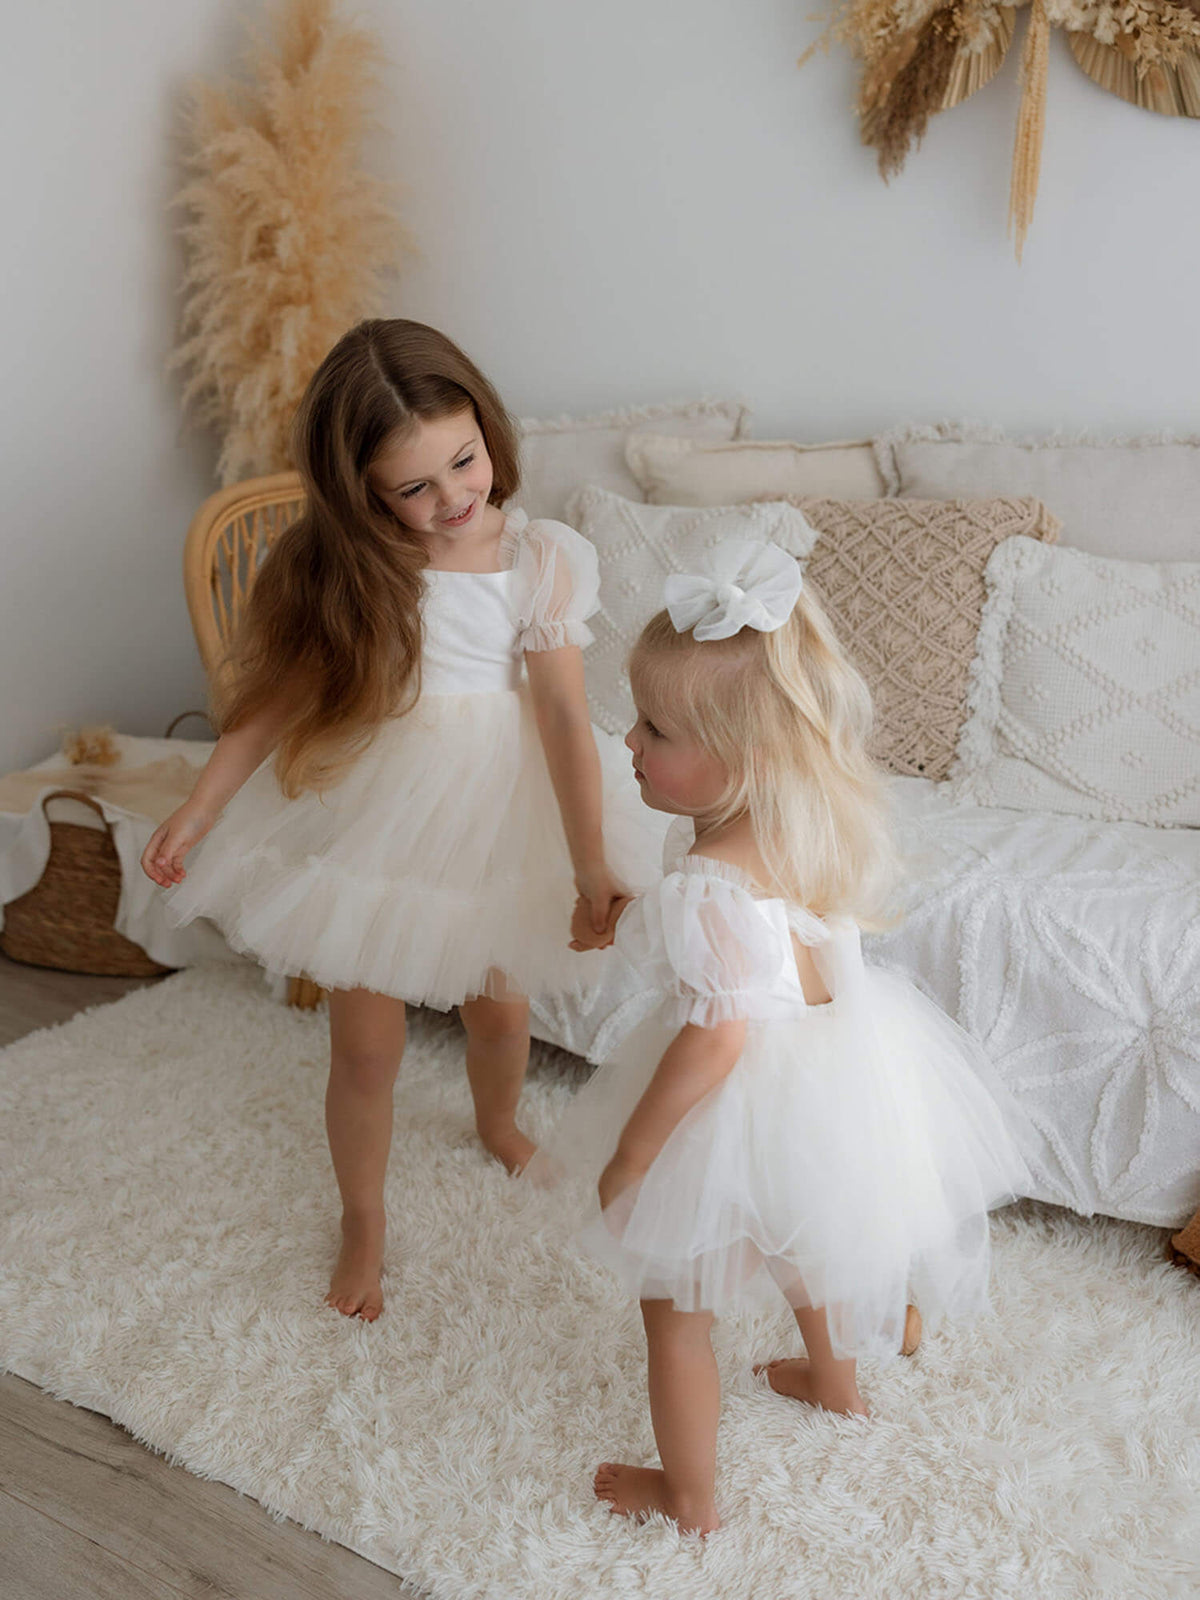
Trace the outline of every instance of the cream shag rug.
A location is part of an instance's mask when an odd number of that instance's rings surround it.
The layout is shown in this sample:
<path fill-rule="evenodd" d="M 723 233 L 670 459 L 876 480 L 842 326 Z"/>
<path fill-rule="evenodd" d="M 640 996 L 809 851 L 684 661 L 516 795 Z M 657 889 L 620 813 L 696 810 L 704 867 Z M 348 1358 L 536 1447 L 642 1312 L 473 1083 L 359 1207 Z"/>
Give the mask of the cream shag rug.
<path fill-rule="evenodd" d="M 392 1234 L 385 1317 L 369 1328 L 321 1307 L 335 1236 L 335 1193 L 322 1129 L 327 1023 L 271 1001 L 253 972 L 195 970 L 14 1044 L 0 1056 L 1 1363 L 59 1396 L 102 1412 L 195 1473 L 220 1479 L 441 1597 L 549 1600 L 650 1595 L 655 1600 L 847 1600 L 976 1597 L 980 1600 L 1163 1600 L 1200 1590 L 1200 1285 L 1163 1261 L 1161 1232 L 1032 1206 L 995 1217 L 994 1316 L 929 1338 L 914 1361 L 863 1371 L 870 1424 L 816 1414 L 766 1392 L 749 1374 L 752 1358 L 800 1348 L 788 1316 L 723 1325 L 717 1339 L 725 1389 L 718 1492 L 726 1527 L 703 1544 L 660 1522 L 639 1529 L 609 1514 L 590 1498 L 591 1471 L 603 1457 L 653 1461 L 637 1309 L 563 1241 L 560 1206 L 503 1175 L 474 1144 L 456 1021 L 418 1015 L 398 1090 L 389 1204 Z M 545 1131 L 572 1091 L 571 1058 L 537 1051 L 525 1113 L 534 1134 Z"/>

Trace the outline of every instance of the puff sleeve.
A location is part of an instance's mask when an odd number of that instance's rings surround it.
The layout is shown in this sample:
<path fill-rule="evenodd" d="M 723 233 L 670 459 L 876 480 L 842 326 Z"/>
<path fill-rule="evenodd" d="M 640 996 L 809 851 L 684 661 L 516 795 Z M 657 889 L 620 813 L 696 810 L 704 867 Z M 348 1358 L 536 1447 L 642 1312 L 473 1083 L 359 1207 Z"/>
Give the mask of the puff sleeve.
<path fill-rule="evenodd" d="M 599 608 L 599 575 L 596 551 L 589 541 L 565 524 L 550 520 L 529 521 L 522 531 L 514 565 L 519 580 L 518 648 L 524 651 L 548 651 L 570 645 L 587 646 L 594 638 L 585 620 Z"/>
<path fill-rule="evenodd" d="M 760 1019 L 773 1015 L 776 1008 L 770 992 L 791 953 L 786 923 L 774 915 L 779 903 L 760 902 L 742 885 L 705 874 L 674 872 L 625 910 L 616 926 L 616 948 L 666 997 L 666 1019 L 677 1028 L 689 1023 L 709 1027 L 737 1019 Z"/>

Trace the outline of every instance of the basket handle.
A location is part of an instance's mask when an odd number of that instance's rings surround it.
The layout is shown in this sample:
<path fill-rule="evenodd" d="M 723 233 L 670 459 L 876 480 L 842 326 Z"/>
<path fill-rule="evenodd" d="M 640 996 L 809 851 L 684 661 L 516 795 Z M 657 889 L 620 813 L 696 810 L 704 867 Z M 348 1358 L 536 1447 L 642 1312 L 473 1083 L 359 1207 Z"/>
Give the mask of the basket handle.
<path fill-rule="evenodd" d="M 112 836 L 112 824 L 105 814 L 101 805 L 92 797 L 80 791 L 65 789 L 60 789 L 43 796 L 41 807 L 49 822 L 49 817 L 46 808 L 53 801 L 60 799 L 71 799 L 91 808 L 100 818 L 107 833 Z"/>
<path fill-rule="evenodd" d="M 199 717 L 204 719 L 213 733 L 217 732 L 208 712 L 201 710 L 189 710 L 181 713 L 174 718 L 167 728 L 164 737 L 170 738 L 179 724 L 190 717 Z"/>

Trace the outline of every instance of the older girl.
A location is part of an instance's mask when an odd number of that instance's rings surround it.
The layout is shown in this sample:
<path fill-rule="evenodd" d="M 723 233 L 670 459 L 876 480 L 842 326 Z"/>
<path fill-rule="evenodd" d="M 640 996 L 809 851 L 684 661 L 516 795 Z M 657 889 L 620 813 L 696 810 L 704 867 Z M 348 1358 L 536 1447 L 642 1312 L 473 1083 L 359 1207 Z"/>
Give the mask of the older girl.
<path fill-rule="evenodd" d="M 342 1203 L 342 1243 L 327 1299 L 338 1311 L 372 1321 L 381 1311 L 385 1180 L 392 1126 L 392 1092 L 405 1040 L 405 1002 L 461 1007 L 477 1130 L 488 1151 L 516 1171 L 533 1150 L 515 1119 L 529 1048 L 527 996 L 558 994 L 597 974 L 567 948 L 575 894 L 601 928 L 617 887 L 657 875 L 656 851 L 617 741 L 598 744 L 587 715 L 581 654 L 599 589 L 595 551 L 571 528 L 503 509 L 519 488 L 516 431 L 492 385 L 449 339 L 418 322 L 366 321 L 344 336 L 315 373 L 297 417 L 294 452 L 308 498 L 304 515 L 280 537 L 260 571 L 218 695 L 222 736 L 190 799 L 153 835 L 142 862 L 149 876 L 170 889 L 174 918 L 213 917 L 233 944 L 281 974 L 306 974 L 330 990 L 331 1061 L 326 1103 L 327 1132 Z"/>

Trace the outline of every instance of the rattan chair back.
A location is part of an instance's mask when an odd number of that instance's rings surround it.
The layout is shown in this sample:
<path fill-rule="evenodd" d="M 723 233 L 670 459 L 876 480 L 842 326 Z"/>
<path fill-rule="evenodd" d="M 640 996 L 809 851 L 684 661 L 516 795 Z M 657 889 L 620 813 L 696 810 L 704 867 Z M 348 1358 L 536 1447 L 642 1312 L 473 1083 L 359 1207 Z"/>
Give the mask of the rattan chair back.
<path fill-rule="evenodd" d="M 280 534 L 302 513 L 306 500 L 299 475 L 292 471 L 244 481 L 211 495 L 198 510 L 189 529 L 184 548 L 185 595 L 199 651 L 210 681 L 216 674 L 250 594 L 262 560 Z M 288 983 L 288 1004 L 309 1010 L 318 1003 L 323 992 L 308 978 L 294 976 Z"/>
<path fill-rule="evenodd" d="M 184 578 L 186 599 L 199 651 L 210 680 L 217 669 L 247 601 L 262 560 L 276 539 L 304 510 L 305 498 L 299 475 L 293 471 L 247 480 L 213 494 L 201 505 L 190 526 L 184 546 Z"/>

